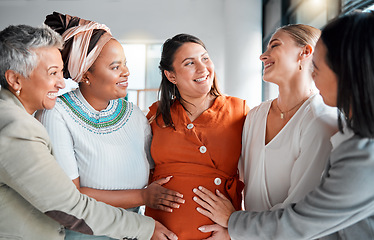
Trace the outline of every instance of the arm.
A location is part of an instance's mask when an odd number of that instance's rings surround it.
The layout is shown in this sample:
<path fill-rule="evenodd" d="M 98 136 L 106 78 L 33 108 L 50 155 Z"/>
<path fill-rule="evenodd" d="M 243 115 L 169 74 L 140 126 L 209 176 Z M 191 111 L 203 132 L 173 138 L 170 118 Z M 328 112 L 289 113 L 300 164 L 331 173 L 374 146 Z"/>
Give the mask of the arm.
<path fill-rule="evenodd" d="M 230 236 L 236 239 L 313 239 L 322 237 L 353 225 L 374 214 L 374 193 L 372 190 L 372 184 L 374 181 L 374 145 L 370 139 L 359 139 L 351 139 L 340 145 L 331 155 L 330 160 L 331 166 L 324 175 L 321 184 L 301 201 L 295 204 L 286 206 L 285 209 L 281 209 L 270 212 L 236 212 L 232 214 L 229 220 L 229 230 Z M 363 231 L 364 227 L 357 232 Z"/>
<path fill-rule="evenodd" d="M 122 209 L 115 208 L 93 200 L 84 195 L 80 194 L 70 180 L 59 166 L 52 155 L 46 131 L 38 122 L 30 117 L 26 119 L 15 120 L 6 125 L 1 130 L 0 140 L 1 148 L 6 147 L 7 151 L 1 151 L 0 172 L 0 177 L 1 181 L 20 195 L 29 203 L 41 212 L 46 214 L 61 224 L 73 230 L 85 233 L 99 235 L 105 235 L 116 238 L 131 237 L 141 239 L 148 239 L 153 235 L 155 224 L 152 219 L 133 213 L 129 213 Z"/>
<path fill-rule="evenodd" d="M 84 187 L 80 187 L 79 177 L 75 179 L 74 178 L 73 182 L 81 193 L 85 194 L 99 201 L 104 202 L 113 206 L 124 208 L 131 208 L 143 205 L 169 212 L 173 212 L 173 208 L 179 208 L 180 204 L 184 203 L 183 195 L 174 191 L 162 187 L 162 185 L 168 182 L 172 177 L 163 178 L 150 184 L 147 188 L 143 189 L 123 190 L 100 190 L 92 188 Z"/>
<path fill-rule="evenodd" d="M 180 203 L 183 203 L 182 195 L 174 191 L 167 189 L 161 186 L 170 180 L 166 178 L 162 179 L 152 184 L 148 187 L 144 189 L 124 190 L 118 190 L 114 191 L 108 190 L 102 190 L 86 187 L 81 187 L 80 182 L 77 163 L 74 151 L 74 140 L 62 116 L 56 108 L 51 110 L 43 111 L 44 112 L 36 117 L 45 125 L 50 136 L 54 152 L 56 159 L 77 187 L 80 192 L 99 201 L 106 203 L 113 206 L 127 209 L 137 207 L 143 205 L 162 210 L 171 212 L 173 208 L 178 208 Z M 145 141 L 150 141 L 150 134 L 148 134 Z M 145 116 L 144 121 L 147 123 Z"/>

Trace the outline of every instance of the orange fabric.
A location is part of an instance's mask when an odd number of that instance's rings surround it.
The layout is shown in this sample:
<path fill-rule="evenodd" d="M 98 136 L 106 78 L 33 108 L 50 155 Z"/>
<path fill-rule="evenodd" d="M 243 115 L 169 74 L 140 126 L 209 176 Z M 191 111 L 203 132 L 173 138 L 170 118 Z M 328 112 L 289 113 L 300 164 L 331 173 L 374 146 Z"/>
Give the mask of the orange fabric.
<path fill-rule="evenodd" d="M 211 220 L 196 211 L 197 204 L 191 199 L 196 195 L 191 191 L 199 186 L 203 186 L 214 192 L 217 189 L 228 197 L 239 211 L 241 205 L 241 194 L 244 184 L 239 181 L 237 166 L 241 151 L 241 143 L 242 129 L 246 115 L 249 110 L 244 100 L 226 96 L 218 96 L 212 106 L 204 112 L 192 123 L 194 127 L 187 127 L 191 122 L 181 104 L 177 101 L 171 106 L 171 114 L 175 127 L 175 131 L 172 127 L 164 128 L 158 126 L 154 120 L 151 124 L 153 136 L 151 148 L 152 156 L 155 162 L 155 167 L 152 181 L 172 175 L 173 177 L 165 187 L 182 193 L 186 202 L 179 208 L 170 213 L 149 208 L 146 208 L 146 215 L 152 217 L 163 224 L 177 235 L 179 240 L 190 239 L 200 239 L 207 238 L 210 234 L 200 232 L 197 228 L 203 225 L 212 224 Z M 147 115 L 148 119 L 155 115 L 157 108 L 157 102 L 150 107 L 150 111 Z M 163 124 L 162 118 L 158 117 L 159 124 Z M 206 151 L 200 149 L 203 145 Z"/>

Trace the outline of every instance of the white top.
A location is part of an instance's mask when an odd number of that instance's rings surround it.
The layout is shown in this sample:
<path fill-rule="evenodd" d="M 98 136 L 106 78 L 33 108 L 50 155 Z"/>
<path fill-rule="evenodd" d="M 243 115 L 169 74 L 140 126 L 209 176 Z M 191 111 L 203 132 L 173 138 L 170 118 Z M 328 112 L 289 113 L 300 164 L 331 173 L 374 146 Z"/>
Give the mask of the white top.
<path fill-rule="evenodd" d="M 272 100 L 267 101 L 254 108 L 249 112 L 244 125 L 242 144 L 243 142 L 242 154 L 239 164 L 239 170 L 245 184 L 244 192 L 245 208 L 249 211 L 260 211 L 280 208 L 284 205 L 298 201 L 316 186 L 319 182 L 329 156 L 332 147 L 330 142 L 330 138 L 337 130 L 337 109 L 326 106 L 323 102 L 322 97 L 318 94 L 312 96 L 306 101 L 303 104 L 294 115 L 275 137 L 265 146 L 266 121 Z"/>
<path fill-rule="evenodd" d="M 147 185 L 150 167 L 149 160 L 153 166 L 150 154 L 151 129 L 145 116 L 138 107 L 122 99 L 111 100 L 106 110 L 97 111 L 85 100 L 79 89 L 61 95 L 57 100 L 55 107 L 51 110 L 46 110 L 37 113 L 37 117 L 47 129 L 52 143 L 55 158 L 70 178 L 75 179 L 80 176 L 80 186 L 106 190 L 141 189 Z"/>

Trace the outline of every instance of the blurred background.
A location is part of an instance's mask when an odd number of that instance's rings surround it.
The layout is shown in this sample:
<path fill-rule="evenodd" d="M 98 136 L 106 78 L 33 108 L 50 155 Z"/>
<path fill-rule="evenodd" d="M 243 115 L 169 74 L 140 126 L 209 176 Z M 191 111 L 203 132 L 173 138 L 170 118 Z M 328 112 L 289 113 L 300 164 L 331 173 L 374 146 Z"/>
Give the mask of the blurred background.
<path fill-rule="evenodd" d="M 363 10 L 374 9 L 374 0 L 200 0 L 0 0 L 0 29 L 16 24 L 26 24 L 39 27 L 43 22 L 46 16 L 54 11 L 75 16 L 105 24 L 110 28 L 113 35 L 123 44 L 130 72 L 128 100 L 135 102 L 144 112 L 157 98 L 157 93 L 161 78 L 158 66 L 162 44 L 167 39 L 179 33 L 187 33 L 199 37 L 206 45 L 210 56 L 214 62 L 219 84 L 225 94 L 246 99 L 248 104 L 251 108 L 263 101 L 277 96 L 277 87 L 273 84 L 262 81 L 262 64 L 258 57 L 265 48 L 272 34 L 278 27 L 292 23 L 304 23 L 320 28 L 330 20 L 339 15 L 348 13 L 358 9 Z M 76 87 L 71 81 L 67 80 L 66 91 Z"/>

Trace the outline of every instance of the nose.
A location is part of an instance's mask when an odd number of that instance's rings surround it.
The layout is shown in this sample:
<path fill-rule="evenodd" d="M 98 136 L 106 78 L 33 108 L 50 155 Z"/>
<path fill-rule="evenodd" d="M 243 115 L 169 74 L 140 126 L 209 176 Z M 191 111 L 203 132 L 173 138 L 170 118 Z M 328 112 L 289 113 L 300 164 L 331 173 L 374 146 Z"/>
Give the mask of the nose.
<path fill-rule="evenodd" d="M 206 64 L 200 61 L 197 61 L 196 64 L 196 71 L 199 72 L 205 72 L 207 67 Z"/>
<path fill-rule="evenodd" d="M 123 65 L 121 73 L 121 76 L 128 77 L 130 74 L 128 67 L 125 65 Z"/>
<path fill-rule="evenodd" d="M 63 77 L 63 76 L 62 72 L 58 77 L 58 79 L 56 83 L 56 85 L 58 89 L 62 89 L 65 88 L 65 81 Z"/>
<path fill-rule="evenodd" d="M 265 61 L 268 59 L 268 54 L 267 56 L 268 52 L 266 51 L 260 55 L 259 59 L 264 62 Z"/>

